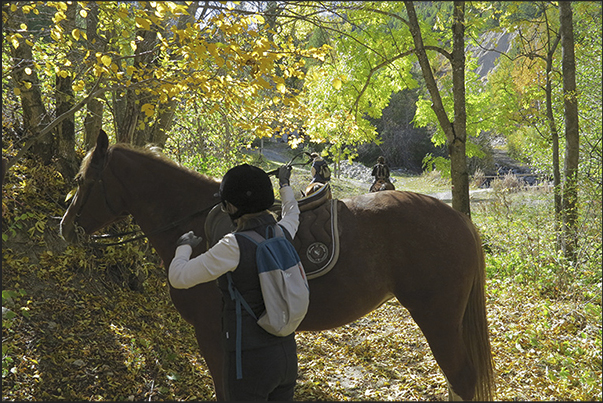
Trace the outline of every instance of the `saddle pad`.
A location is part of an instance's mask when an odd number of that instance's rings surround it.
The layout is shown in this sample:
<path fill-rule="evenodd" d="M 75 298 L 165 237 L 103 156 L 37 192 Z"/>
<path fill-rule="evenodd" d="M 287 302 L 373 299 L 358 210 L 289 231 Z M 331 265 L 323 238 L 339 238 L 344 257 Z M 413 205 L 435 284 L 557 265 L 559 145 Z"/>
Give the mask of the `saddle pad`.
<path fill-rule="evenodd" d="M 337 216 L 338 200 L 330 199 L 328 203 L 323 204 L 317 208 L 305 211 L 300 214 L 300 224 L 295 237 L 292 242 L 299 255 L 305 270 L 308 280 L 322 276 L 332 269 L 337 261 L 339 254 L 339 240 Z M 229 216 L 221 210 L 221 206 L 217 205 L 209 213 L 205 223 L 206 245 L 208 249 L 219 241 L 225 235 L 235 229 Z"/>
<path fill-rule="evenodd" d="M 339 201 L 331 199 L 328 203 L 324 203 L 320 207 L 300 213 L 300 223 L 293 244 L 299 255 L 309 280 L 319 277 L 329 272 L 333 267 L 337 261 L 339 256 L 339 240 L 337 216 L 338 206 Z"/>

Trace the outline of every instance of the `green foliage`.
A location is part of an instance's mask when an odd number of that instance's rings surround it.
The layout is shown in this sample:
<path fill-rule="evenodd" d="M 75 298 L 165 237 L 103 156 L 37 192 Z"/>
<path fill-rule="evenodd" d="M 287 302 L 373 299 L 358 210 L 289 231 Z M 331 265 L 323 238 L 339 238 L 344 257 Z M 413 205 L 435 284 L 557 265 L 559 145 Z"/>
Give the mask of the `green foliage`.
<path fill-rule="evenodd" d="M 230 119 L 225 116 L 217 120 L 215 115 L 193 114 L 183 112 L 182 117 L 176 124 L 163 150 L 170 158 L 198 172 L 212 176 L 221 176 L 231 167 L 245 161 L 245 156 L 241 151 L 251 144 L 255 136 L 234 126 Z M 225 136 L 225 132 L 232 133 Z M 194 110 L 200 110 L 193 106 Z M 193 100 L 193 105 L 197 104 Z"/>
<path fill-rule="evenodd" d="M 547 400 L 544 396 L 562 393 L 570 400 L 601 399 L 601 357 L 598 351 L 601 347 L 601 209 L 585 209 L 580 226 L 580 252 L 577 264 L 567 261 L 557 249 L 554 215 L 552 211 L 552 192 L 546 189 L 527 191 L 500 184 L 495 186 L 493 201 L 479 203 L 472 208 L 472 217 L 481 232 L 486 253 L 487 275 L 489 279 L 489 317 L 493 349 L 497 352 L 495 361 L 499 376 L 513 381 L 498 385 L 511 393 L 497 396 L 502 400 L 513 397 L 520 400 Z M 539 397 L 532 395 L 528 385 L 538 385 Z M 529 378 L 520 374 L 524 371 L 530 372 Z"/>
<path fill-rule="evenodd" d="M 405 88 L 416 88 L 416 82 L 410 73 L 411 61 L 407 58 L 399 57 L 400 51 L 411 45 L 412 39 L 406 30 L 402 29 L 402 22 L 394 17 L 404 6 L 400 3 L 381 3 L 377 6 L 373 3 L 339 4 L 343 12 L 331 13 L 331 5 L 309 4 L 300 9 L 293 5 L 282 13 L 289 18 L 303 12 L 311 24 L 296 19 L 296 28 L 301 28 L 299 35 L 306 35 L 314 40 L 328 43 L 331 48 L 323 64 L 310 66 L 307 73 L 304 99 L 312 113 L 304 123 L 305 131 L 313 141 L 319 143 L 325 141 L 331 145 L 329 153 L 336 159 L 355 157 L 354 148 L 361 144 L 376 141 L 376 131 L 368 118 L 377 119 L 389 102 L 391 94 Z M 313 32 L 313 24 L 323 28 Z M 373 13 L 374 8 L 378 8 L 382 13 Z M 323 7 L 328 9 L 325 14 Z"/>
<path fill-rule="evenodd" d="M 449 159 L 445 157 L 441 156 L 434 156 L 431 154 L 427 154 L 423 160 L 423 169 L 427 172 L 436 171 L 440 173 L 443 177 L 447 178 L 451 178 L 451 168 Z"/>
<path fill-rule="evenodd" d="M 519 284 L 530 285 L 538 293 L 549 298 L 572 298 L 589 301 L 595 298 L 601 298 L 600 282 L 602 277 L 600 248 L 601 218 L 600 212 L 593 210 L 584 211 L 580 225 L 580 251 L 578 263 L 573 263 L 566 260 L 558 249 L 551 189 L 527 193 L 516 187 L 498 185 L 493 183 L 494 198 L 492 202 L 478 204 L 473 210 L 472 216 L 482 230 L 482 234 L 487 253 L 488 273 L 490 278 L 511 279 Z"/>
<path fill-rule="evenodd" d="M 543 9 L 526 3 L 509 3 L 507 12 L 514 10 L 513 14 L 504 14 L 500 22 L 512 32 L 520 28 L 524 32 L 523 39 L 516 37 L 507 57 L 499 57 L 497 69 L 489 75 L 486 87 L 491 108 L 492 130 L 506 137 L 510 146 L 510 150 L 515 157 L 530 164 L 538 171 L 552 175 L 552 147 L 550 123 L 547 119 L 544 88 L 546 84 L 546 64 L 544 58 L 552 46 L 555 38 L 550 34 L 558 30 L 558 9 L 542 3 Z M 581 170 L 583 177 L 597 175 L 601 164 L 601 81 L 601 4 L 596 2 L 573 2 L 576 63 L 576 81 L 579 92 L 578 100 L 580 113 Z M 561 49 L 559 45 L 553 54 L 551 79 L 553 119 L 560 137 L 559 148 L 560 164 L 562 167 L 565 150 L 564 131 L 564 110 L 562 90 L 561 59 Z M 534 51 L 530 53 L 531 49 L 542 49 L 539 54 Z M 585 173 L 590 169 L 594 169 L 592 174 Z"/>
<path fill-rule="evenodd" d="M 379 156 L 384 156 L 390 167 L 402 168 L 418 174 L 422 173 L 422 160 L 429 153 L 439 156 L 444 156 L 447 152 L 445 147 L 436 147 L 430 140 L 431 134 L 430 129 L 415 127 L 411 122 L 415 114 L 417 97 L 416 91 L 410 90 L 403 91 L 392 94 L 388 106 L 384 109 L 380 118 L 371 120 L 379 134 L 379 138 L 372 143 L 359 146 L 358 151 L 359 156 L 357 160 L 371 166 Z"/>

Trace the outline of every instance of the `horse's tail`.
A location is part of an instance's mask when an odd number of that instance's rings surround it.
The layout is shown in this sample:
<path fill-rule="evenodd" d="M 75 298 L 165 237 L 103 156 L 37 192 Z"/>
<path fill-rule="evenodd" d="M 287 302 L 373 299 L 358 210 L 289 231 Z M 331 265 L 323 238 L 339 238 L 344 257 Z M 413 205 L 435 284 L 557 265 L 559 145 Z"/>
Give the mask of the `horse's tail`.
<path fill-rule="evenodd" d="M 476 246 L 479 257 L 479 264 L 477 276 L 475 278 L 463 319 L 463 338 L 466 346 L 469 352 L 470 358 L 477 372 L 477 380 L 474 400 L 480 401 L 493 400 L 495 390 L 494 371 L 488 327 L 485 302 L 485 259 L 480 237 L 475 226 L 471 223 L 476 241 Z"/>

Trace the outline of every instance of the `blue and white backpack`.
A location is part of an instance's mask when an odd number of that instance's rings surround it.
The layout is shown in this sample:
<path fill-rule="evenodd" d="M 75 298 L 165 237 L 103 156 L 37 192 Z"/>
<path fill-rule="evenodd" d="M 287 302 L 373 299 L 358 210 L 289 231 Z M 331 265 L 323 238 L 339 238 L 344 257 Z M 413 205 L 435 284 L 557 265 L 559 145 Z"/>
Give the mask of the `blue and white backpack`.
<path fill-rule="evenodd" d="M 309 304 L 309 287 L 302 263 L 297 252 L 287 239 L 281 226 L 277 225 L 267 227 L 265 238 L 251 230 L 237 233 L 249 239 L 257 245 L 256 256 L 256 261 L 262 294 L 266 310 L 258 319 L 245 300 L 233 284 L 231 273 L 227 273 L 231 298 L 236 301 L 237 325 L 236 331 L 237 367 L 237 372 L 240 376 L 241 316 L 241 306 L 245 308 L 249 314 L 257 320 L 258 325 L 273 335 L 284 337 L 294 332 L 306 315 Z"/>

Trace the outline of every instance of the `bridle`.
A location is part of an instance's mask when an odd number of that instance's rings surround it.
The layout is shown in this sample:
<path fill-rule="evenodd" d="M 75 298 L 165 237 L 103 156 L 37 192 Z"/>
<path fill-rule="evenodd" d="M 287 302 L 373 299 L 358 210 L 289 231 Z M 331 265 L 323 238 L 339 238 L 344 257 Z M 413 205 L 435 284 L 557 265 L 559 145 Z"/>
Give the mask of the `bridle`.
<path fill-rule="evenodd" d="M 97 241 L 92 243 L 95 246 L 99 246 L 106 247 L 124 244 L 149 237 L 173 228 L 191 219 L 193 217 L 208 212 L 221 202 L 217 200 L 217 202 L 207 207 L 192 213 L 182 218 L 167 224 L 146 234 L 137 235 L 143 232 L 141 229 L 115 234 L 91 235 L 90 237 L 95 240 L 100 240 L 123 237 L 132 235 L 136 235 L 130 238 L 116 242 L 106 243 Z M 98 179 L 93 181 L 100 181 L 104 197 L 105 205 L 112 214 L 119 216 L 120 214 L 115 211 L 111 206 L 107 198 L 107 194 L 105 185 L 100 175 Z M 293 161 L 304 154 L 310 155 L 306 152 L 301 152 L 295 155 L 286 165 L 290 166 L 297 165 L 306 165 L 312 162 L 311 159 L 304 163 L 298 163 L 294 164 Z M 81 205 L 80 210 L 75 216 L 75 218 L 79 217 L 80 212 L 83 207 L 93 188 L 93 183 L 85 197 L 84 201 Z M 267 172 L 268 175 L 277 175 L 279 169 Z M 104 167 L 102 167 L 101 176 L 107 164 L 106 162 Z"/>
<path fill-rule="evenodd" d="M 90 184 L 85 194 L 82 202 L 77 212 L 74 216 L 74 221 L 81 216 L 81 211 L 86 204 L 91 193 L 96 183 L 100 183 L 102 188 L 101 189 L 103 196 L 105 204 L 110 213 L 116 216 L 120 215 L 116 210 L 112 208 L 107 198 L 107 193 L 105 184 L 101 176 L 104 171 L 105 167 L 104 165 L 102 168 L 95 164 L 91 164 L 90 166 L 96 169 L 101 169 L 101 174 L 98 179 L 92 179 Z M 78 183 L 78 190 L 82 185 L 79 181 L 83 180 L 81 174 L 76 180 Z"/>
<path fill-rule="evenodd" d="M 221 202 L 217 202 L 208 207 L 194 212 L 182 218 L 167 224 L 146 234 L 142 234 L 125 240 L 110 243 L 98 242 L 94 242 L 94 245 L 102 247 L 120 245 L 149 237 L 176 227 L 181 224 L 189 220 L 193 217 L 209 211 Z M 92 235 L 91 238 L 96 239 L 104 239 L 122 237 L 137 234 L 143 231 L 139 229 L 137 230 L 115 234 Z"/>
<path fill-rule="evenodd" d="M 147 234 L 143 234 L 141 229 L 114 234 L 91 235 L 90 238 L 97 241 L 91 242 L 93 246 L 98 246 L 105 247 L 119 245 L 146 238 L 171 229 L 191 219 L 191 218 L 209 211 L 221 202 L 218 201 L 210 206 L 194 212 L 160 227 L 152 231 Z M 74 217 L 74 226 L 79 236 L 84 232 L 77 224 L 77 219 L 81 216 L 81 211 L 86 204 L 96 183 L 100 183 L 105 205 L 110 213 L 118 217 L 122 215 L 113 208 L 107 198 L 107 193 L 106 186 L 102 178 L 102 174 L 107 166 L 108 160 L 102 167 L 91 165 L 92 168 L 100 169 L 101 173 L 98 179 L 92 179 L 82 201 L 78 210 Z M 137 235 L 127 239 L 116 242 L 107 243 L 98 241 L 99 240 L 123 237 Z"/>

